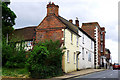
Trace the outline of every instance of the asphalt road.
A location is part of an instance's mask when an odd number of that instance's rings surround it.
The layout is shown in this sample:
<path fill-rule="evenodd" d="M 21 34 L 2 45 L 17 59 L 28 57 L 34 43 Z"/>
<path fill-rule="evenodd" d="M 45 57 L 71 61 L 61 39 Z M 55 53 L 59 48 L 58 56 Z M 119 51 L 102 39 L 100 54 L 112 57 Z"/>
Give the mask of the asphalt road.
<path fill-rule="evenodd" d="M 88 74 L 89 75 L 79 76 L 74 78 L 68 79 L 66 80 L 120 80 L 120 70 L 107 70 L 99 72 Z"/>

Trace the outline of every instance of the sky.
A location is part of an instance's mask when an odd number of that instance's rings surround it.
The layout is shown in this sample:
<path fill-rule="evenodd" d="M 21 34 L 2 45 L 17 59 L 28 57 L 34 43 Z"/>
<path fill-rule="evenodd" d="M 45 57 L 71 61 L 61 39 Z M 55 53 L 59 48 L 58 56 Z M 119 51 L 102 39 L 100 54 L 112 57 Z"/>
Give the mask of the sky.
<path fill-rule="evenodd" d="M 118 62 L 118 4 L 119 0 L 11 0 L 11 2 L 9 6 L 11 9 L 12 10 L 13 10 L 17 17 L 15 21 L 16 23 L 14 27 L 16 29 L 31 26 L 35 26 L 39 25 L 42 20 L 43 20 L 46 15 L 47 11 L 46 6 L 50 1 L 56 3 L 54 4 L 59 5 L 59 15 L 63 17 L 68 20 L 71 19 L 73 19 L 74 22 L 77 16 L 78 17 L 80 24 L 81 27 L 82 23 L 91 22 L 98 22 L 101 27 L 105 27 L 106 33 L 105 47 L 109 49 L 110 49 L 113 63 L 116 62 Z"/>

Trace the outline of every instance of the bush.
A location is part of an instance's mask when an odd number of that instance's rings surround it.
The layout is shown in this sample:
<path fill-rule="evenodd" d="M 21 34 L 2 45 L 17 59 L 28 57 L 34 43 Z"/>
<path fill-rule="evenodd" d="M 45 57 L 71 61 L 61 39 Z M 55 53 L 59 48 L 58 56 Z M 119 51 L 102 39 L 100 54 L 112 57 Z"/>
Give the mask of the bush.
<path fill-rule="evenodd" d="M 4 67 L 11 68 L 21 68 L 25 67 L 25 62 L 26 60 L 25 55 L 26 57 L 25 51 L 23 46 L 20 46 L 16 48 L 15 44 L 16 46 L 15 42 L 10 43 L 8 44 L 7 45 L 6 40 L 3 36 L 2 47 L 2 64 Z"/>
<path fill-rule="evenodd" d="M 60 44 L 59 41 L 52 42 L 54 41 L 51 40 L 49 41 L 45 41 L 44 43 L 40 43 L 38 44 L 34 47 L 32 52 L 31 53 L 31 54 L 26 63 L 28 68 L 29 73 L 30 71 L 30 76 L 33 78 L 47 78 L 55 76 L 62 75 L 62 56 L 64 53 L 62 48 L 60 48 Z"/>

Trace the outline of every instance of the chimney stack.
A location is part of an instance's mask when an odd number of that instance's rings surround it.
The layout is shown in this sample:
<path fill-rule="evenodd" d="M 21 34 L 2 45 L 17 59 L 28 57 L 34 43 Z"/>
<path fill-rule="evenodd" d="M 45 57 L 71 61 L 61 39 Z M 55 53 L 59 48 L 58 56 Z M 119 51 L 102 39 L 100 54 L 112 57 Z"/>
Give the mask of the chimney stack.
<path fill-rule="evenodd" d="M 79 21 L 77 17 L 76 16 L 75 25 L 79 27 Z"/>
<path fill-rule="evenodd" d="M 74 21 L 71 19 L 68 21 L 72 23 Z"/>
<path fill-rule="evenodd" d="M 47 16 L 51 15 L 55 14 L 54 15 L 58 16 L 59 14 L 58 15 L 59 7 L 59 6 L 54 4 L 54 2 L 51 3 L 50 1 L 49 4 L 47 6 Z"/>

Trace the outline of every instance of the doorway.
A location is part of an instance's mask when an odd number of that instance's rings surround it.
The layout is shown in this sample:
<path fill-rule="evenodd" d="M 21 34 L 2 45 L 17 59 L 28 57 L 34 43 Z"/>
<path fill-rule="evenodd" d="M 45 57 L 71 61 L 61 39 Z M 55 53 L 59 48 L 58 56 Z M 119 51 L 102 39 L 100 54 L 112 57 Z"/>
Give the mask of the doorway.
<path fill-rule="evenodd" d="M 77 52 L 76 59 L 76 70 L 79 70 L 78 65 L 79 67 L 79 56 L 80 52 Z"/>

